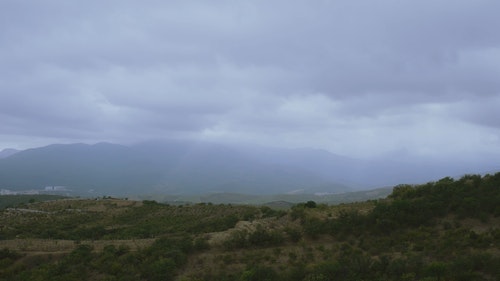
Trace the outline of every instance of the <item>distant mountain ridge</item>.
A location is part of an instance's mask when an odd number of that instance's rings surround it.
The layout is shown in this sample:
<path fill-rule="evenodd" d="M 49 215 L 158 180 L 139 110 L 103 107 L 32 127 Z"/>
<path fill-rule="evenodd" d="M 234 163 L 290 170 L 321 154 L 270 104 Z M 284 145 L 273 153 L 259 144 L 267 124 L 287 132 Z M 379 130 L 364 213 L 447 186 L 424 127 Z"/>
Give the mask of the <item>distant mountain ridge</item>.
<path fill-rule="evenodd" d="M 8 148 L 6 149 L 2 149 L 4 150 L 0 151 L 0 159 L 10 157 L 10 156 L 15 154 L 19 152 L 19 150 Z"/>
<path fill-rule="evenodd" d="M 421 162 L 405 162 L 392 159 L 360 160 L 334 154 L 327 151 L 315 149 L 289 149 L 251 146 L 241 146 L 189 141 L 171 141 L 167 142 L 148 142 L 127 146 L 109 143 L 85 144 L 56 144 L 17 152 L 5 158 L 0 158 L 0 189 L 18 190 L 41 189 L 56 189 L 68 190 L 81 195 L 111 195 L 124 196 L 136 194 L 196 194 L 219 193 L 269 194 L 330 194 L 395 185 L 402 183 L 419 183 L 431 181 L 451 174 L 476 173 L 480 171 L 461 168 L 453 163 Z"/>
<path fill-rule="evenodd" d="M 317 174 L 295 166 L 281 164 L 263 163 L 249 157 L 240 151 L 221 145 L 201 143 L 168 142 L 170 143 L 151 143 L 135 145 L 130 147 L 106 143 L 99 143 L 94 145 L 80 144 L 54 145 L 22 151 L 8 158 L 0 159 L 0 188 L 17 189 L 42 189 L 47 186 L 61 186 L 81 194 L 110 194 L 171 193 L 237 192 L 252 193 L 285 193 L 298 190 L 305 192 L 343 192 L 351 190 L 347 186 L 330 181 Z"/>

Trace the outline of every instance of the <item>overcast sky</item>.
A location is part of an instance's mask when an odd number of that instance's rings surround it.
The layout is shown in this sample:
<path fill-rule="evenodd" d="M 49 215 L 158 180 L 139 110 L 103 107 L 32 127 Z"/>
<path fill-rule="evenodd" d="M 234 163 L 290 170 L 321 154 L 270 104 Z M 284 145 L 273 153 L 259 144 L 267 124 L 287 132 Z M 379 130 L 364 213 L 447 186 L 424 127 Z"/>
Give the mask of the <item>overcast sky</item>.
<path fill-rule="evenodd" d="M 94 142 L 104 141 L 127 143 L 151 139 L 184 138 L 278 146 L 323 148 L 335 153 L 356 157 L 394 155 L 433 157 L 500 155 L 500 0 L 426 0 L 250 1 L 140 1 L 0 0 L 0 149 L 9 147 L 21 149 L 53 143 Z"/>

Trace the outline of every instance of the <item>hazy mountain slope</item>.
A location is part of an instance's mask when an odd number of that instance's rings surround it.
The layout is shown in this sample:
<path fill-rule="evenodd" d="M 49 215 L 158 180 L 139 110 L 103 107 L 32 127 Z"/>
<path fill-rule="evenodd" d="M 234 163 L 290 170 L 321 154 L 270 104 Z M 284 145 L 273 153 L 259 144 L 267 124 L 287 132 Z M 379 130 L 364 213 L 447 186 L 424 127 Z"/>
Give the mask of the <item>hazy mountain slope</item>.
<path fill-rule="evenodd" d="M 19 152 L 19 150 L 13 149 L 5 149 L 1 151 L 0 152 L 0 159 L 10 157 L 10 156 L 15 154 Z"/>
<path fill-rule="evenodd" d="M 103 189 L 113 191 L 120 189 L 129 189 L 148 184 L 152 184 L 156 175 L 153 170 L 145 165 L 145 161 L 124 146 L 101 143 L 92 146 L 83 144 L 59 145 L 52 145 L 45 147 L 23 151 L 0 161 L 0 175 L 2 187 L 17 189 L 42 188 L 46 186 L 65 186 L 71 189 L 80 191 L 99 190 Z"/>
<path fill-rule="evenodd" d="M 319 188 L 323 191 L 336 192 L 350 190 L 345 186 L 329 181 L 318 174 L 292 165 L 261 162 L 251 158 L 248 154 L 232 147 L 210 143 L 190 142 L 168 142 L 164 143 L 145 143 L 132 146 L 133 151 L 147 157 L 152 162 L 154 167 L 162 167 L 163 174 L 153 190 L 160 192 L 176 193 L 181 192 L 195 192 L 199 193 L 210 192 L 279 193 L 293 191 L 299 189 L 313 192 Z"/>
<path fill-rule="evenodd" d="M 92 189 L 96 194 L 107 195 L 149 194 L 155 193 L 183 194 L 219 192 L 229 192 L 258 194 L 295 193 L 336 193 L 349 191 L 354 189 L 367 189 L 406 183 L 420 183 L 438 179 L 448 174 L 460 176 L 466 171 L 479 173 L 497 168 L 486 163 L 467 163 L 463 164 L 431 160 L 407 161 L 404 156 L 367 160 L 353 159 L 317 149 L 287 149 L 251 146 L 234 146 L 200 142 L 169 141 L 171 142 L 150 142 L 127 146 L 105 143 L 90 145 L 83 144 L 53 145 L 19 152 L 7 158 L 0 159 L 0 188 L 19 190 L 32 189 L 41 189 L 47 186 L 64 186 L 81 194 L 88 194 Z"/>
<path fill-rule="evenodd" d="M 265 163 L 257 161 L 231 148 L 222 145 L 195 143 L 169 142 L 171 143 L 150 143 L 140 144 L 129 147 L 119 145 L 102 143 L 94 145 L 77 144 L 63 145 L 52 145 L 41 148 L 26 150 L 6 159 L 0 159 L 0 184 L 1 188 L 20 189 L 39 189 L 45 186 L 65 186 L 70 189 L 83 193 L 93 190 L 99 194 L 169 193 L 219 192 L 270 193 L 280 193 L 301 190 L 309 192 L 336 192 L 350 190 L 345 186 L 336 184 L 315 173 L 292 165 Z"/>
<path fill-rule="evenodd" d="M 342 183 L 347 186 L 363 185 L 358 181 L 360 177 L 358 170 L 363 166 L 363 162 L 359 160 L 331 153 L 325 150 L 305 148 L 293 149 L 262 147 L 245 147 L 239 149 L 249 157 L 263 163 L 270 163 L 280 165 L 289 165 L 303 169 L 311 172 L 320 175 L 327 180 Z"/>
<path fill-rule="evenodd" d="M 435 159 L 431 157 L 410 157 L 408 153 L 392 154 L 370 159 L 357 159 L 335 154 L 325 150 L 307 148 L 289 149 L 262 147 L 239 147 L 241 151 L 250 157 L 264 163 L 287 164 L 307 170 L 320 175 L 329 181 L 337 182 L 358 189 L 367 189 L 391 186 L 403 183 L 417 184 L 439 179 L 448 175 L 459 177 L 467 173 L 494 173 L 500 170 L 499 161 L 493 156 L 474 161 L 464 161 L 458 154 L 454 161 Z"/>

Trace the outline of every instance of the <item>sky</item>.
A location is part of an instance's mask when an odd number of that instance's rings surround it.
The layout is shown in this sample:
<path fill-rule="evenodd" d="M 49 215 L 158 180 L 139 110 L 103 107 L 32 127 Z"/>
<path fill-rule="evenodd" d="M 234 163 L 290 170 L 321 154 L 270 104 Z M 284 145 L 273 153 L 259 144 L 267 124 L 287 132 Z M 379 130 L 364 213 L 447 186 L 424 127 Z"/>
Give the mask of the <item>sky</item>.
<path fill-rule="evenodd" d="M 352 157 L 426 157 L 442 159 L 500 157 L 500 20 L 500 0 L 365 0 L 186 1 L 72 0 L 0 0 L 0 148 L 23 149 L 57 143 L 92 143 L 104 141 L 126 144 L 155 139 L 191 139 L 221 142 L 290 147 L 313 147 Z"/>

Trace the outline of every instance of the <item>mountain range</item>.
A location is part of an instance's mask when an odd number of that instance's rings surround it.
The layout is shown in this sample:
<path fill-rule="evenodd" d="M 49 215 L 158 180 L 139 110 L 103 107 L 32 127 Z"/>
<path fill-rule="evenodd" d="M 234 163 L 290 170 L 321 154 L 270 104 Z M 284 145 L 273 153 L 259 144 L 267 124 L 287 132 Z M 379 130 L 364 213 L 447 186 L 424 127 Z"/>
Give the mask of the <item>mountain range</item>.
<path fill-rule="evenodd" d="M 13 149 L 5 149 L 1 151 L 0 152 L 0 159 L 9 157 L 10 156 L 18 152 L 19 152 L 19 150 Z"/>
<path fill-rule="evenodd" d="M 363 160 L 337 155 L 324 150 L 306 148 L 298 149 L 291 149 L 251 146 L 241 146 L 189 141 L 170 141 L 166 142 L 148 142 L 127 146 L 109 143 L 85 144 L 57 144 L 20 151 L 9 150 L 10 154 L 2 152 L 0 159 L 0 188 L 12 190 L 43 189 L 56 189 L 71 190 L 74 194 L 89 195 L 110 195 L 123 196 L 137 194 L 191 194 L 233 192 L 252 194 L 307 193 L 331 194 L 393 185 L 401 183 L 420 183 L 446 176 L 464 173 L 459 167 L 442 163 L 418 162 L 405 162 L 384 159 L 376 160 Z"/>

